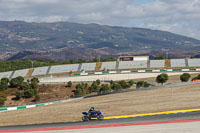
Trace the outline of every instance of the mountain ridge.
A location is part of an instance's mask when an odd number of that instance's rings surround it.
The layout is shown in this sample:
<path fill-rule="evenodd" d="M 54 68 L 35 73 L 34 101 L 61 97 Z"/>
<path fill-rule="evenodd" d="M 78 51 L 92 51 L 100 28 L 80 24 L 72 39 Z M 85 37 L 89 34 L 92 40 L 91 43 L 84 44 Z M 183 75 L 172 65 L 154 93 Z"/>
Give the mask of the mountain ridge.
<path fill-rule="evenodd" d="M 49 23 L 45 22 L 39 23 L 34 22 L 14 21 L 0 21 L 0 60 L 14 59 L 18 59 L 31 58 L 31 53 L 26 51 L 34 51 L 34 53 L 44 53 L 39 58 L 46 58 L 45 55 L 49 58 L 50 54 L 55 55 L 50 58 L 57 60 L 62 60 L 69 59 L 68 57 L 75 59 L 81 57 L 80 53 L 88 59 L 98 55 L 103 56 L 117 56 L 128 53 L 132 55 L 145 54 L 149 54 L 156 50 L 164 51 L 164 53 L 170 53 L 176 58 L 187 56 L 192 56 L 197 54 L 200 49 L 200 40 L 164 31 L 154 30 L 143 28 L 129 27 L 113 26 L 101 25 L 92 23 L 90 24 L 82 24 L 70 22 L 57 22 Z M 60 51 L 61 53 L 68 52 L 72 55 L 67 54 L 63 55 L 62 59 L 58 59 L 61 54 L 56 55 Z M 20 58 L 16 58 L 20 53 L 25 56 L 20 56 Z M 185 55 L 181 55 L 178 53 L 185 53 Z M 70 52 L 70 49 L 73 49 L 73 52 Z M 12 55 L 11 53 L 17 53 Z"/>

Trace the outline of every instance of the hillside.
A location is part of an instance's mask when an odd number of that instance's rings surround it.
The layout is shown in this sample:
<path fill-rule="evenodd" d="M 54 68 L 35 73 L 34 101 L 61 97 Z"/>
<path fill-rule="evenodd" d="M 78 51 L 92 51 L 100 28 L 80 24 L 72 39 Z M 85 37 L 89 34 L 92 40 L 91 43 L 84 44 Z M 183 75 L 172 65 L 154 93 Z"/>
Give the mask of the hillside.
<path fill-rule="evenodd" d="M 100 55 L 103 56 L 117 56 L 123 54 L 139 55 L 143 54 L 155 56 L 156 54 L 151 51 L 157 50 L 161 51 L 161 54 L 166 54 L 167 50 L 169 54 L 173 57 L 180 57 L 189 55 L 189 56 L 198 54 L 198 50 L 200 49 L 200 41 L 195 39 L 167 32 L 162 31 L 138 28 L 134 28 L 111 26 L 102 25 L 94 24 L 82 24 L 67 22 L 43 23 L 31 23 L 20 21 L 0 21 L 0 60 L 13 59 L 40 58 L 54 59 L 57 60 L 75 59 L 79 58 L 88 59 L 92 57 Z"/>

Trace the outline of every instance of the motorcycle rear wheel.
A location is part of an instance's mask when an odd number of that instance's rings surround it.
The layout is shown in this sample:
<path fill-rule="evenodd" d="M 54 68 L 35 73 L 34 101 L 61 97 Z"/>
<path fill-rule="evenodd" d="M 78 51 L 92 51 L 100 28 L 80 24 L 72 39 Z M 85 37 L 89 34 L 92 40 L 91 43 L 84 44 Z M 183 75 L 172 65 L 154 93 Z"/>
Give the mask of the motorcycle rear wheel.
<path fill-rule="evenodd" d="M 89 121 L 89 117 L 87 116 L 83 116 L 82 119 L 84 121 Z"/>

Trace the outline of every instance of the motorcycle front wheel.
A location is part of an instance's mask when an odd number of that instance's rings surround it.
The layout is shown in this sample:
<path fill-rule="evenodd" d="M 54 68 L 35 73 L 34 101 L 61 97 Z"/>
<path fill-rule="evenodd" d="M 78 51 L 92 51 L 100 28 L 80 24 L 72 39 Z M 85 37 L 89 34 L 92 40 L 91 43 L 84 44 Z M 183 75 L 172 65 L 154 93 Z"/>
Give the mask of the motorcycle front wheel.
<path fill-rule="evenodd" d="M 104 118 L 104 116 L 102 115 L 100 115 L 96 118 L 99 120 L 103 120 Z"/>

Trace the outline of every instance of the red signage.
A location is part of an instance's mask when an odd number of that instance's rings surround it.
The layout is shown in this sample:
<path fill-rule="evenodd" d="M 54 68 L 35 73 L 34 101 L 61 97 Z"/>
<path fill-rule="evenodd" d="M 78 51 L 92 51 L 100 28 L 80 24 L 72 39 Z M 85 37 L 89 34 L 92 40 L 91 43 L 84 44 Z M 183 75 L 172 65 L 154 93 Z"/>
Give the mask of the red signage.
<path fill-rule="evenodd" d="M 133 61 L 134 59 L 134 57 L 120 57 L 120 61 Z"/>

